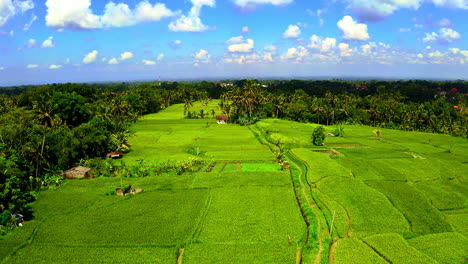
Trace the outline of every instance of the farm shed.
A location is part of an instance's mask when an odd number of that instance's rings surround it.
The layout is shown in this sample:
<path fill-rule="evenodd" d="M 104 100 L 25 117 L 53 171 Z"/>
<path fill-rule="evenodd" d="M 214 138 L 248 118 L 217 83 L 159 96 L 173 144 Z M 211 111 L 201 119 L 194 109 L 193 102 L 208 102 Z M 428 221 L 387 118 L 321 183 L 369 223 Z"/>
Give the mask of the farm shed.
<path fill-rule="evenodd" d="M 90 177 L 89 172 L 92 169 L 82 166 L 76 166 L 78 167 L 74 167 L 68 170 L 61 174 L 67 179 L 77 179 L 86 178 Z"/>
<path fill-rule="evenodd" d="M 111 152 L 106 155 L 106 157 L 114 159 L 122 158 L 123 157 L 123 153 L 118 151 L 114 151 L 116 152 Z"/>
<path fill-rule="evenodd" d="M 216 116 L 217 125 L 218 124 L 227 124 L 228 116 L 226 115 L 220 115 Z"/>

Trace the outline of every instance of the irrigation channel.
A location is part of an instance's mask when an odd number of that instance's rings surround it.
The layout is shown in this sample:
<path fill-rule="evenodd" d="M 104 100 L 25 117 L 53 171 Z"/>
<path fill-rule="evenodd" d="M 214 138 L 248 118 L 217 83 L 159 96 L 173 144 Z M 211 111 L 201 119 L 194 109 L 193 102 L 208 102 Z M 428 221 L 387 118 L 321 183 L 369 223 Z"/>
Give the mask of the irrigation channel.
<path fill-rule="evenodd" d="M 279 143 L 270 142 L 266 133 L 259 127 L 255 125 L 248 127 L 251 131 L 260 142 L 262 144 L 267 145 L 275 156 L 282 151 L 281 159 L 290 163 L 289 169 L 296 199 L 307 227 L 306 235 L 301 248 L 298 248 L 298 253 L 296 256 L 296 264 L 309 264 L 330 263 L 332 258 L 331 250 L 334 242 L 338 237 L 333 227 L 333 223 L 334 217 L 332 213 L 319 199 L 317 195 L 318 190 L 315 186 L 316 183 L 310 182 L 308 176 L 310 169 L 306 162 L 305 162 L 295 155 L 288 151 Z"/>

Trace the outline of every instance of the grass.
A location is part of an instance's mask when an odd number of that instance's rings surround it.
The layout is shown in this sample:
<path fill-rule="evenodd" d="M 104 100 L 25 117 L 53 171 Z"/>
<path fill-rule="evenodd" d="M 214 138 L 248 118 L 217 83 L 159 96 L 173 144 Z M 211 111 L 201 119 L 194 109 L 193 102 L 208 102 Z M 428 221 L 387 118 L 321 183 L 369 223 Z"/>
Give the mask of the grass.
<path fill-rule="evenodd" d="M 195 228 L 193 220 L 198 218 L 210 191 L 206 189 L 194 189 L 192 190 L 162 191 L 144 192 L 138 195 L 126 197 L 110 196 L 103 198 L 102 202 L 72 213 L 67 213 L 45 220 L 39 229 L 34 242 L 56 245 L 134 245 L 141 244 L 164 245 L 173 245 L 185 242 Z"/>
<path fill-rule="evenodd" d="M 294 243 L 300 241 L 304 233 L 304 224 L 298 209 L 295 204 L 295 200 L 291 188 L 285 187 L 226 187 L 211 190 L 213 197 L 210 208 L 205 220 L 202 231 L 199 237 L 196 241 L 206 243 L 261 243 L 288 244 L 288 234 Z"/>
<path fill-rule="evenodd" d="M 352 264 L 356 263 L 365 264 L 372 264 L 389 263 L 381 257 L 363 242 L 355 238 L 345 238 L 337 241 L 335 246 L 335 250 L 332 263 L 337 264 Z"/>
<path fill-rule="evenodd" d="M 209 264 L 230 263 L 234 264 L 255 263 L 295 263 L 296 253 L 296 246 L 287 244 L 281 245 L 272 245 L 260 243 L 249 243 L 245 244 L 194 244 L 187 248 L 184 254 L 183 262 L 190 264 L 204 263 Z"/>
<path fill-rule="evenodd" d="M 372 235 L 382 233 L 398 233 L 409 228 L 409 224 L 403 215 L 396 209 L 392 205 L 383 194 L 368 186 L 361 181 L 356 179 L 340 177 L 329 177 L 322 180 L 318 185 L 318 189 L 329 197 L 332 198 L 346 209 L 350 217 L 350 231 L 351 236 L 361 238 Z M 326 205 L 328 201 L 324 201 Z"/>
<path fill-rule="evenodd" d="M 376 181 L 369 181 L 367 184 L 384 194 L 389 198 L 392 203 L 408 220 L 411 224 L 411 231 L 419 235 L 448 232 L 452 231 L 452 229 L 448 223 L 443 220 L 442 215 L 436 208 L 429 204 L 426 198 L 408 183 L 400 182 Z"/>
<path fill-rule="evenodd" d="M 391 263 L 410 264 L 437 264 L 437 262 L 423 253 L 408 245 L 405 239 L 399 235 L 395 234 L 380 234 L 365 238 L 363 241 L 387 259 L 391 261 Z"/>
<path fill-rule="evenodd" d="M 10 264 L 17 263 L 42 263 L 46 264 L 53 263 L 137 263 L 159 263 L 164 264 L 175 263 L 177 250 L 175 248 L 147 247 L 74 247 L 58 245 L 30 245 L 19 252 L 8 260 Z"/>
<path fill-rule="evenodd" d="M 409 245 L 424 253 L 435 260 L 441 264 L 465 263 L 467 256 L 467 251 L 468 239 L 464 236 L 458 233 L 454 233 L 446 233 L 432 234 L 412 239 L 409 240 Z"/>

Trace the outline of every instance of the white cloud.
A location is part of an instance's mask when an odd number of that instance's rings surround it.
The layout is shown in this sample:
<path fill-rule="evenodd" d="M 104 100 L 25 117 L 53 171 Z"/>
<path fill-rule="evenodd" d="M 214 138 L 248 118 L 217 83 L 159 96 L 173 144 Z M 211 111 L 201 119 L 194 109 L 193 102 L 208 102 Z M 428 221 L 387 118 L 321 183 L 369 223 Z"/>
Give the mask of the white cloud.
<path fill-rule="evenodd" d="M 28 23 L 24 25 L 23 30 L 24 31 L 28 31 L 34 22 L 37 20 L 37 16 L 35 15 L 34 14 L 31 18 L 30 22 L 28 22 Z"/>
<path fill-rule="evenodd" d="M 84 57 L 83 62 L 83 63 L 88 64 L 93 62 L 96 61 L 98 53 L 98 51 L 97 50 L 93 50 L 93 51 L 89 53 Z"/>
<path fill-rule="evenodd" d="M 31 48 L 33 48 L 37 46 L 37 42 L 36 40 L 31 38 L 31 39 L 28 40 L 26 44 L 26 47 Z"/>
<path fill-rule="evenodd" d="M 367 30 L 367 26 L 366 24 L 358 23 L 350 16 L 344 16 L 341 20 L 337 22 L 337 26 L 342 30 L 344 39 L 357 40 L 367 40 L 370 38 L 368 33 Z"/>
<path fill-rule="evenodd" d="M 41 46 L 43 48 L 51 48 L 55 47 L 56 44 L 53 41 L 53 36 L 49 36 L 49 38 L 44 41 Z"/>
<path fill-rule="evenodd" d="M 363 45 L 361 47 L 363 53 L 366 54 L 370 54 L 372 48 L 371 45 L 367 44 Z"/>
<path fill-rule="evenodd" d="M 154 65 L 157 63 L 155 61 L 147 60 L 142 60 L 142 63 L 146 65 Z"/>
<path fill-rule="evenodd" d="M 235 0 L 234 3 L 239 6 L 242 7 L 246 7 L 250 5 L 261 4 L 269 4 L 277 6 L 280 5 L 285 5 L 289 4 L 293 2 L 293 0 Z"/>
<path fill-rule="evenodd" d="M 272 53 L 265 53 L 263 57 L 264 60 L 267 61 L 272 62 L 274 61 L 272 55 Z"/>
<path fill-rule="evenodd" d="M 399 31 L 401 33 L 405 33 L 413 31 L 411 29 L 411 28 L 400 28 Z"/>
<path fill-rule="evenodd" d="M 349 47 L 349 44 L 345 43 L 340 43 L 338 46 L 338 47 L 340 51 L 340 55 L 344 57 L 351 56 L 352 51 Z"/>
<path fill-rule="evenodd" d="M 343 0 L 348 3 L 347 8 L 352 12 L 357 15 L 359 19 L 370 21 L 376 21 L 381 20 L 391 15 L 396 11 L 403 8 L 410 8 L 415 10 L 419 8 L 420 6 L 425 0 L 384 0 L 386 1 L 378 0 Z"/>
<path fill-rule="evenodd" d="M 158 61 L 160 61 L 164 59 L 165 55 L 162 53 L 160 53 L 157 58 Z"/>
<path fill-rule="evenodd" d="M 187 15 L 183 15 L 175 21 L 170 23 L 168 27 L 171 31 L 178 32 L 182 31 L 195 32 L 202 32 L 208 30 L 214 29 L 213 27 L 207 26 L 203 24 L 200 18 L 201 8 L 206 5 L 206 6 L 213 7 L 215 6 L 215 0 L 191 0 L 193 5 L 191 9 Z"/>
<path fill-rule="evenodd" d="M 456 40 L 460 39 L 461 37 L 460 33 L 450 28 L 441 28 L 440 30 L 439 28 L 439 33 L 434 32 L 430 33 L 425 33 L 425 36 L 422 41 L 425 43 L 436 43 L 444 45 L 447 44 L 451 43 Z"/>
<path fill-rule="evenodd" d="M 248 33 L 250 33 L 250 31 L 249 27 L 245 26 L 243 28 L 242 26 L 241 32 L 245 34 Z"/>
<path fill-rule="evenodd" d="M 281 56 L 281 59 L 286 60 L 295 59 L 297 63 L 298 62 L 301 61 L 308 53 L 307 49 L 306 48 L 302 46 L 298 46 L 297 48 L 293 47 L 294 48 L 289 48 L 286 53 Z"/>
<path fill-rule="evenodd" d="M 40 66 L 37 64 L 29 64 L 25 67 L 28 69 L 38 68 Z"/>
<path fill-rule="evenodd" d="M 49 66 L 49 69 L 59 69 L 63 67 L 64 66 L 60 65 L 53 64 Z"/>
<path fill-rule="evenodd" d="M 439 19 L 441 20 L 437 21 L 437 25 L 441 27 L 451 27 L 453 26 L 452 22 L 448 19 L 446 18 L 442 18 L 444 19 Z"/>
<path fill-rule="evenodd" d="M 91 0 L 75 0 L 71 1 L 55 0 L 46 0 L 47 9 L 46 22 L 47 26 L 59 29 L 65 29 L 65 28 L 78 30 L 81 29 L 95 29 L 102 28 L 121 27 L 133 25 L 144 22 L 148 22 L 159 21 L 164 18 L 177 15 L 179 12 L 169 10 L 164 4 L 158 3 L 152 5 L 146 0 L 139 2 L 133 10 L 126 4 L 122 3 L 117 4 L 110 2 L 105 5 L 103 16 L 98 16 L 92 13 L 91 7 Z"/>
<path fill-rule="evenodd" d="M 265 46 L 264 49 L 266 51 L 272 52 L 276 52 L 277 51 L 277 47 L 273 45 L 267 45 L 269 46 Z"/>
<path fill-rule="evenodd" d="M 177 40 L 173 41 L 173 44 L 176 45 L 181 45 L 182 43 L 182 41 L 180 40 Z"/>
<path fill-rule="evenodd" d="M 453 8 L 468 9 L 468 2 L 465 0 L 433 0 L 433 3 L 437 6 L 445 7 L 449 8 Z"/>
<path fill-rule="evenodd" d="M 244 37 L 242 36 L 236 36 L 238 37 L 233 37 L 226 41 L 227 44 L 236 44 L 244 42 Z"/>
<path fill-rule="evenodd" d="M 125 51 L 127 52 L 122 53 L 120 56 L 120 60 L 125 60 L 130 59 L 134 57 L 133 53 L 131 52 Z"/>
<path fill-rule="evenodd" d="M 47 0 L 45 4 L 47 8 L 46 23 L 47 26 L 60 29 L 68 28 L 71 29 L 93 29 L 102 27 L 99 17 L 93 14 L 90 8 L 91 0 L 77 0 L 73 1 L 53 0 Z"/>
<path fill-rule="evenodd" d="M 108 63 L 109 64 L 114 65 L 119 63 L 119 61 L 115 58 L 113 58 L 109 60 Z"/>
<path fill-rule="evenodd" d="M 283 34 L 283 38 L 290 39 L 298 38 L 301 33 L 301 32 L 300 28 L 296 25 L 289 25 L 287 29 Z"/>
<path fill-rule="evenodd" d="M 7 69 L 6 68 L 2 66 L 0 66 L 0 71 L 3 70 Z"/>
<path fill-rule="evenodd" d="M 202 49 L 200 51 L 194 54 L 195 60 L 196 58 L 196 63 L 201 62 L 208 63 L 210 61 L 211 55 L 206 50 Z"/>
<path fill-rule="evenodd" d="M 2 26 L 10 19 L 14 16 L 19 13 L 23 13 L 29 10 L 34 8 L 34 4 L 32 0 L 21 1 L 17 0 L 0 0 L 0 27 Z"/>
<path fill-rule="evenodd" d="M 336 47 L 336 39 L 332 38 L 328 38 L 323 39 L 320 37 L 316 35 L 312 35 L 310 39 L 310 43 L 311 42 L 309 46 L 311 48 L 320 50 L 320 52 L 328 52 L 332 50 Z"/>
<path fill-rule="evenodd" d="M 251 52 L 254 47 L 254 42 L 251 38 L 244 40 L 243 36 L 237 36 L 239 37 L 234 37 L 228 40 L 226 43 L 231 45 L 228 46 L 228 51 L 233 53 L 236 52 L 248 53 Z"/>

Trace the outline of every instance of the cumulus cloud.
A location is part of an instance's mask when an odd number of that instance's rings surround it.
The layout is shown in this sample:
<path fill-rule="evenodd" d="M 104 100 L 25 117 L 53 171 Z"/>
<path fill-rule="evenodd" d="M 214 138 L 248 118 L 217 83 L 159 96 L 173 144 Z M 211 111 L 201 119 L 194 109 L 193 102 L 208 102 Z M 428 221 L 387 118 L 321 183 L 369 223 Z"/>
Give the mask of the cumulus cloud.
<path fill-rule="evenodd" d="M 142 63 L 146 65 L 154 65 L 157 63 L 155 61 L 147 60 L 142 60 Z"/>
<path fill-rule="evenodd" d="M 456 40 L 460 39 L 461 37 L 460 33 L 450 28 L 441 28 L 438 33 L 434 32 L 430 33 L 425 33 L 425 36 L 422 41 L 425 43 L 435 43 L 443 45 L 449 44 Z"/>
<path fill-rule="evenodd" d="M 245 34 L 250 33 L 250 31 L 249 27 L 245 26 L 243 28 L 242 26 L 241 33 Z"/>
<path fill-rule="evenodd" d="M 125 51 L 127 52 L 122 53 L 120 56 L 120 60 L 125 60 L 130 59 L 134 57 L 133 53 L 131 52 Z"/>
<path fill-rule="evenodd" d="M 267 61 L 272 62 L 274 61 L 272 55 L 272 53 L 265 53 L 263 57 L 264 60 Z"/>
<path fill-rule="evenodd" d="M 38 68 L 40 66 L 36 64 L 29 64 L 25 67 L 28 69 Z"/>
<path fill-rule="evenodd" d="M 293 39 L 298 38 L 301 32 L 300 28 L 296 25 L 289 25 L 285 32 L 283 34 L 283 38 L 289 39 Z"/>
<path fill-rule="evenodd" d="M 342 30 L 344 39 L 355 40 L 367 40 L 370 38 L 368 33 L 367 26 L 366 24 L 358 23 L 350 16 L 344 16 L 341 20 L 337 22 L 337 26 Z"/>
<path fill-rule="evenodd" d="M 19 13 L 23 13 L 29 10 L 34 8 L 34 4 L 32 0 L 21 1 L 15 0 L 0 0 L 0 27 L 4 25 L 7 21 L 17 14 Z"/>
<path fill-rule="evenodd" d="M 59 69 L 63 67 L 64 66 L 60 65 L 53 64 L 49 66 L 49 69 Z"/>
<path fill-rule="evenodd" d="M 37 46 L 37 41 L 35 39 L 31 38 L 27 41 L 26 46 L 26 47 L 31 48 L 33 48 Z"/>
<path fill-rule="evenodd" d="M 113 58 L 109 60 L 108 63 L 108 64 L 113 65 L 117 64 L 120 62 L 115 58 Z"/>
<path fill-rule="evenodd" d="M 246 7 L 250 5 L 263 4 L 269 4 L 277 6 L 281 5 L 285 5 L 289 4 L 293 2 L 293 0 L 235 0 L 234 3 L 239 6 L 242 7 Z"/>
<path fill-rule="evenodd" d="M 352 51 L 353 50 L 349 48 L 349 44 L 345 43 L 340 43 L 338 46 L 338 47 L 340 51 L 340 55 L 344 57 L 351 56 Z"/>
<path fill-rule="evenodd" d="M 88 64 L 93 62 L 96 61 L 98 53 L 98 51 L 97 50 L 93 50 L 93 51 L 89 53 L 86 55 L 85 56 L 83 60 L 83 63 Z"/>
<path fill-rule="evenodd" d="M 47 10 L 46 21 L 47 26 L 59 29 L 72 29 L 76 30 L 121 27 L 133 25 L 144 22 L 149 22 L 158 21 L 164 18 L 177 15 L 180 12 L 169 10 L 164 4 L 158 3 L 152 5 L 146 0 L 139 2 L 133 10 L 126 4 L 122 3 L 117 4 L 110 2 L 105 5 L 104 14 L 100 16 L 93 14 L 90 8 L 91 4 L 91 0 L 76 0 L 72 1 L 54 0 L 47 0 L 46 3 Z"/>
<path fill-rule="evenodd" d="M 240 52 L 241 53 L 247 53 L 251 52 L 254 47 L 254 42 L 251 38 L 244 40 L 244 36 L 240 36 L 236 37 L 233 37 L 227 41 L 226 42 L 227 44 L 231 44 L 228 46 L 228 51 L 232 53 Z"/>
<path fill-rule="evenodd" d="M 41 46 L 43 48 L 51 48 L 55 47 L 55 43 L 53 41 L 53 36 L 49 36 L 49 38 L 44 41 Z"/>
<path fill-rule="evenodd" d="M 201 50 L 193 55 L 195 58 L 196 59 L 196 63 L 200 62 L 207 63 L 210 61 L 211 55 L 206 50 L 202 49 Z"/>
<path fill-rule="evenodd" d="M 328 38 L 323 39 L 320 37 L 316 35 L 312 35 L 310 39 L 310 43 L 309 47 L 315 49 L 319 50 L 319 51 L 324 53 L 333 50 L 336 46 L 336 39 L 332 38 Z"/>
<path fill-rule="evenodd" d="M 183 15 L 175 21 L 170 23 L 168 27 L 171 31 L 178 32 L 182 31 L 195 32 L 202 32 L 207 30 L 214 29 L 213 27 L 207 26 L 203 24 L 200 18 L 201 8 L 206 5 L 206 6 L 213 7 L 215 6 L 215 0 L 191 0 L 193 6 L 187 15 Z"/>
<path fill-rule="evenodd" d="M 297 48 L 293 47 L 294 48 L 289 48 L 286 53 L 281 56 L 281 59 L 285 60 L 289 60 L 293 59 L 297 62 L 301 61 L 308 53 L 308 52 L 306 48 L 302 46 L 298 46 Z"/>

